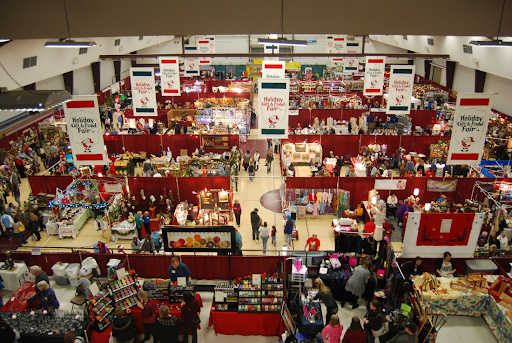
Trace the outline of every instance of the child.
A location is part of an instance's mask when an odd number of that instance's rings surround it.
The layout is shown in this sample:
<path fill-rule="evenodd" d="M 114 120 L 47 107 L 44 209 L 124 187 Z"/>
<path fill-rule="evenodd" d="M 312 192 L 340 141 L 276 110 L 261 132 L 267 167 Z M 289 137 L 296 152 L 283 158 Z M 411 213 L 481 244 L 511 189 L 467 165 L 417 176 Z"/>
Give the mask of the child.
<path fill-rule="evenodd" d="M 276 227 L 274 226 L 272 226 L 271 235 L 272 240 L 271 241 L 273 245 L 276 245 Z"/>

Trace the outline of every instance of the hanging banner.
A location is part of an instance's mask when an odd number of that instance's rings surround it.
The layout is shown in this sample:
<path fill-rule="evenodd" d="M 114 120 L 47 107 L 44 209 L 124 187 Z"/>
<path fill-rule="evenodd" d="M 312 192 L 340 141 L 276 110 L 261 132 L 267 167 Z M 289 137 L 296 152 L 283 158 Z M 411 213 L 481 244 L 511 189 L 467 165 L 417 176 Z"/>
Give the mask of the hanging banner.
<path fill-rule="evenodd" d="M 211 54 L 215 53 L 215 38 L 213 37 L 199 37 L 197 41 L 197 53 L 204 54 Z"/>
<path fill-rule="evenodd" d="M 344 64 L 344 58 L 340 57 L 335 57 L 337 58 L 331 58 L 331 62 L 336 65 L 339 66 L 343 66 Z"/>
<path fill-rule="evenodd" d="M 160 72 L 161 84 L 161 91 L 163 96 L 181 96 L 180 78 L 179 61 L 178 57 L 159 57 Z"/>
<path fill-rule="evenodd" d="M 427 180 L 427 191 L 436 192 L 455 192 L 456 190 L 457 184 L 457 180 L 443 181 L 431 180 Z"/>
<path fill-rule="evenodd" d="M 196 45 L 192 45 L 186 44 L 184 46 L 184 53 L 187 54 L 196 54 L 198 53 L 198 49 Z"/>
<path fill-rule="evenodd" d="M 185 61 L 184 66 L 185 64 L 184 74 L 186 77 L 195 76 L 199 76 L 200 74 L 199 59 L 194 57 L 185 57 Z"/>
<path fill-rule="evenodd" d="M 375 182 L 374 188 L 378 190 L 405 190 L 407 182 L 407 179 L 376 179 Z"/>
<path fill-rule="evenodd" d="M 338 54 L 345 53 L 346 51 L 346 36 L 336 35 L 330 35 L 326 36 L 326 53 Z"/>
<path fill-rule="evenodd" d="M 347 72 L 357 72 L 359 68 L 359 62 L 358 58 L 354 58 L 353 57 L 349 58 L 345 58 L 344 63 L 344 71 Z"/>
<path fill-rule="evenodd" d="M 154 68 L 130 68 L 130 77 L 132 94 L 133 112 L 135 116 L 157 116 L 157 110 L 155 88 Z"/>
<path fill-rule="evenodd" d="M 389 90 L 389 95 L 387 101 L 386 114 L 409 114 L 410 112 L 411 99 L 414 81 L 415 66 L 403 65 L 392 65 L 390 73 Z"/>
<path fill-rule="evenodd" d="M 285 62 L 283 61 L 277 61 L 266 60 L 262 61 L 262 78 L 282 79 L 285 78 Z"/>
<path fill-rule="evenodd" d="M 474 94 L 469 94 L 459 93 L 453 122 L 453 126 L 448 157 L 446 164 L 454 165 L 455 164 L 480 164 L 487 131 L 488 123 L 490 119 L 490 113 L 493 95 L 480 93 Z"/>
<path fill-rule="evenodd" d="M 199 58 L 198 60 L 199 66 L 208 66 L 212 64 L 212 59 L 210 57 L 207 57 L 203 58 Z"/>
<path fill-rule="evenodd" d="M 363 95 L 382 95 L 383 93 L 385 65 L 385 56 L 380 57 L 366 57 L 366 61 L 364 85 Z"/>
<path fill-rule="evenodd" d="M 258 134 L 259 138 L 288 138 L 288 122 L 289 100 L 289 79 L 266 79 L 260 78 L 258 81 L 258 100 L 259 104 L 258 119 Z"/>
<path fill-rule="evenodd" d="M 278 54 L 279 52 L 279 45 L 275 45 L 269 44 L 271 45 L 264 45 L 264 53 L 267 54 L 271 54 L 273 53 Z"/>
<path fill-rule="evenodd" d="M 360 53 L 360 43 L 355 41 L 347 41 L 346 44 L 346 53 Z"/>
<path fill-rule="evenodd" d="M 74 96 L 72 100 L 63 104 L 67 126 L 67 130 L 72 151 L 75 166 L 84 165 L 104 165 L 108 164 L 108 159 L 106 154 L 99 111 L 96 94 L 91 96 Z"/>

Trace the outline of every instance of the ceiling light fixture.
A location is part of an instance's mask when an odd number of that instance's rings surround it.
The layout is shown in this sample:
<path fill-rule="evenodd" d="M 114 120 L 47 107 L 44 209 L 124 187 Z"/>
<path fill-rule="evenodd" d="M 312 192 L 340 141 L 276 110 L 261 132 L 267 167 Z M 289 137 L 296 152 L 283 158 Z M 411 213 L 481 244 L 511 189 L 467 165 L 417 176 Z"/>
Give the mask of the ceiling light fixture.
<path fill-rule="evenodd" d="M 0 38 L 0 43 L 6 42 L 10 41 L 10 39 L 4 38 Z"/>
<path fill-rule="evenodd" d="M 45 47 L 50 48 L 84 48 L 93 47 L 97 44 L 93 41 L 79 42 L 72 40 L 71 39 L 69 22 L 68 17 L 66 4 L 65 0 L 63 0 L 65 13 L 66 22 L 68 34 L 68 39 L 63 41 L 54 42 L 50 41 L 45 43 Z"/>
<path fill-rule="evenodd" d="M 290 40 L 284 37 L 284 0 L 281 0 L 281 38 L 277 38 L 276 35 L 270 35 L 271 38 L 259 38 L 258 41 L 259 44 L 277 45 L 300 46 L 307 46 L 308 42 L 305 40 Z"/>
<path fill-rule="evenodd" d="M 503 0 L 503 2 L 500 20 L 497 34 L 496 39 L 493 39 L 489 41 L 470 41 L 469 44 L 472 45 L 480 46 L 485 47 L 508 47 L 512 46 L 512 42 L 510 41 L 504 41 L 499 39 L 499 35 L 501 32 L 501 27 L 504 11 L 505 5 L 505 1 L 507 0 Z"/>

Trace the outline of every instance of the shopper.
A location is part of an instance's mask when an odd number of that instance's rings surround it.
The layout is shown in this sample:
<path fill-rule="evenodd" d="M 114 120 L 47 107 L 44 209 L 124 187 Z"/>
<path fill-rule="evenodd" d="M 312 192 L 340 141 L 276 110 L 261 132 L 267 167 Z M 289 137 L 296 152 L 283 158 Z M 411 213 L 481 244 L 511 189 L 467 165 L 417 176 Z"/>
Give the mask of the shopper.
<path fill-rule="evenodd" d="M 3 317 L 1 315 L 0 317 L 0 337 L 2 337 L 2 341 L 8 343 L 17 343 L 16 337 L 16 333 L 12 327 L 4 321 Z"/>
<path fill-rule="evenodd" d="M 413 322 L 412 321 L 404 325 L 404 330 L 400 332 L 388 341 L 386 342 L 391 343 L 417 343 L 418 341 L 417 331 L 418 329 L 417 325 Z"/>
<path fill-rule="evenodd" d="M 252 230 L 252 236 L 253 240 L 255 240 L 259 241 L 259 234 L 258 230 L 260 226 L 261 220 L 260 216 L 258 214 L 258 210 L 256 207 L 250 214 Z"/>
<path fill-rule="evenodd" d="M 131 245 L 132 253 L 137 254 L 138 254 L 142 251 L 140 250 L 141 248 L 142 242 L 135 236 L 132 238 Z"/>
<path fill-rule="evenodd" d="M 326 323 L 331 323 L 331 317 L 333 314 L 337 314 L 338 310 L 338 306 L 329 287 L 326 286 L 320 278 L 316 278 L 314 282 L 315 285 L 319 290 L 315 297 L 312 299 L 316 300 L 319 299 L 323 302 L 327 309 L 326 316 Z M 340 334 L 341 336 L 341 331 Z"/>
<path fill-rule="evenodd" d="M 242 250 L 241 250 L 243 245 L 242 236 L 241 234 L 238 230 L 238 228 L 235 228 L 236 240 L 236 254 L 241 256 L 242 254 Z"/>
<path fill-rule="evenodd" d="M 192 280 L 191 277 L 191 273 L 187 265 L 179 261 L 178 257 L 173 257 L 171 260 L 171 264 L 168 269 L 168 272 L 169 278 L 172 283 L 177 282 L 179 276 L 180 277 L 185 277 L 187 280 L 187 285 Z"/>
<path fill-rule="evenodd" d="M 292 238 L 291 238 L 295 224 L 290 215 L 287 215 L 287 220 L 284 227 L 285 241 L 288 246 L 290 246 L 292 242 Z"/>
<path fill-rule="evenodd" d="M 406 280 L 410 280 L 411 276 L 418 276 L 423 274 L 422 258 L 418 255 L 415 259 L 406 263 L 402 266 L 402 271 Z"/>
<path fill-rule="evenodd" d="M 308 246 L 309 247 L 309 251 L 318 251 L 320 246 L 320 241 L 317 237 L 317 234 L 313 234 L 312 237 L 308 238 L 308 239 L 306 242 L 306 244 L 304 250 L 308 250 Z"/>
<path fill-rule="evenodd" d="M 154 228 L 152 234 L 151 233 L 151 238 L 153 242 L 154 246 L 157 251 L 160 250 L 161 247 L 159 239 L 160 237 L 160 233 L 158 229 L 156 228 Z"/>
<path fill-rule="evenodd" d="M 233 212 L 235 216 L 238 227 L 240 227 L 240 220 L 242 211 L 241 206 L 238 200 L 236 198 L 234 201 L 233 208 Z"/>
<path fill-rule="evenodd" d="M 336 314 L 332 314 L 329 324 L 325 326 L 321 333 L 317 334 L 316 338 L 318 343 L 328 342 L 331 343 L 339 343 L 343 330 L 343 326 L 340 322 L 339 318 Z"/>
<path fill-rule="evenodd" d="M 359 307 L 358 298 L 362 296 L 364 292 L 370 276 L 372 275 L 369 270 L 372 265 L 371 260 L 367 259 L 364 259 L 361 265 L 355 268 L 354 272 L 347 282 L 345 288 L 345 293 L 341 305 L 342 309 L 344 307 L 346 302 L 348 301 L 352 303 L 352 309 Z"/>
<path fill-rule="evenodd" d="M 249 164 L 249 165 L 248 169 L 249 179 L 252 183 L 255 175 L 255 164 L 252 158 Z"/>
<path fill-rule="evenodd" d="M 139 240 L 142 240 L 143 236 L 142 233 L 143 219 L 143 215 L 142 211 L 138 211 L 135 216 L 135 222 Z"/>
<path fill-rule="evenodd" d="M 443 259 L 438 259 L 435 266 L 436 270 L 436 276 L 441 277 L 453 277 L 457 269 L 453 262 L 451 260 L 451 256 L 452 256 L 450 252 L 445 252 L 444 255 Z"/>
<path fill-rule="evenodd" d="M 127 172 L 128 176 L 133 177 L 134 177 L 135 173 L 135 164 L 132 159 L 128 164 L 127 167 Z"/>
<path fill-rule="evenodd" d="M 45 280 L 36 283 L 38 291 L 39 290 L 36 294 L 26 301 L 26 303 L 30 303 L 39 299 L 41 307 L 45 310 L 49 310 L 59 309 L 60 305 L 58 300 L 53 289 L 49 285 Z"/>
<path fill-rule="evenodd" d="M 151 218 L 149 214 L 149 211 L 145 211 L 143 216 L 142 218 L 144 226 L 145 232 L 145 234 L 150 234 L 151 232 L 150 228 L 151 222 Z"/>
<path fill-rule="evenodd" d="M 267 174 L 269 174 L 270 173 L 273 160 L 274 159 L 272 150 L 269 149 L 267 152 L 266 159 L 267 170 Z"/>
<path fill-rule="evenodd" d="M 1 218 L 2 235 L 10 240 L 11 240 L 11 236 L 12 226 L 14 224 L 14 220 L 12 219 L 11 215 L 7 214 L 3 214 Z"/>
<path fill-rule="evenodd" d="M 249 166 L 250 160 L 251 159 L 250 152 L 248 149 L 244 157 L 243 162 L 244 170 L 247 170 Z"/>
<path fill-rule="evenodd" d="M 183 291 L 183 300 L 181 312 L 181 318 L 183 322 L 183 328 L 184 326 L 183 335 L 183 342 L 188 342 L 188 337 L 190 330 L 192 333 L 192 343 L 197 343 L 197 329 L 200 322 L 199 316 L 200 312 L 200 307 L 199 303 L 192 294 L 188 291 Z"/>
<path fill-rule="evenodd" d="M 272 242 L 273 245 L 276 245 L 276 235 L 277 231 L 275 226 L 272 226 L 271 234 Z"/>
<path fill-rule="evenodd" d="M 156 312 L 156 308 L 153 302 L 149 297 L 147 291 L 139 291 L 137 294 L 140 301 L 136 304 L 142 311 L 142 319 L 144 330 L 144 339 L 139 343 L 143 343 L 148 341 L 153 334 L 154 323 L 155 323 L 157 317 Z"/>
<path fill-rule="evenodd" d="M 149 253 L 154 254 L 155 246 L 150 234 L 147 234 L 142 242 L 141 247 L 141 252 L 144 253 Z"/>
<path fill-rule="evenodd" d="M 342 340 L 342 343 L 366 343 L 367 341 L 366 333 L 362 327 L 360 321 L 359 317 L 355 316 L 353 317 L 352 318 L 351 324 L 350 326 L 346 332 Z"/>
<path fill-rule="evenodd" d="M 270 234 L 270 229 L 267 224 L 267 222 L 264 222 L 262 226 L 259 227 L 258 232 L 263 244 L 263 254 L 266 254 L 267 244 Z"/>
<path fill-rule="evenodd" d="M 132 315 L 131 314 L 131 309 L 127 308 L 126 313 L 120 305 L 114 310 L 114 317 L 112 321 L 112 336 L 114 337 L 115 343 L 133 343 L 136 337 L 136 332 Z"/>
<path fill-rule="evenodd" d="M 160 318 L 155 322 L 154 331 L 154 335 L 153 335 L 155 343 L 179 343 L 179 336 L 181 332 L 182 323 L 177 317 L 170 315 L 169 307 L 166 305 L 160 306 L 159 312 Z"/>
<path fill-rule="evenodd" d="M 41 267 L 37 265 L 34 265 L 29 268 L 30 273 L 35 276 L 35 282 L 36 286 L 40 281 L 46 281 L 49 285 L 50 283 L 47 273 L 43 271 Z"/>
<path fill-rule="evenodd" d="M 153 167 L 151 163 L 150 159 L 146 159 L 143 165 L 143 171 L 146 177 L 150 177 L 153 169 Z"/>
<path fill-rule="evenodd" d="M 384 317 L 381 311 L 381 303 L 375 299 L 370 302 L 370 308 L 366 314 L 363 320 L 364 326 L 366 333 L 368 343 L 375 343 L 375 338 L 374 334 L 381 328 L 384 323 Z M 379 340 L 380 343 L 380 337 Z"/>
<path fill-rule="evenodd" d="M 32 212 L 30 212 L 29 217 L 29 231 L 30 229 L 32 235 L 34 235 L 37 241 L 40 241 L 41 237 L 39 232 L 40 224 L 38 214 L 37 216 L 36 211 Z M 34 240 L 34 237 L 31 239 Z"/>
<path fill-rule="evenodd" d="M 258 151 L 257 150 L 253 156 L 254 161 L 255 165 L 255 170 L 257 171 L 259 169 L 260 159 L 261 157 Z"/>
<path fill-rule="evenodd" d="M 25 227 L 21 221 L 21 219 L 18 215 L 14 220 L 15 221 L 13 225 L 12 226 L 13 231 L 17 238 L 20 247 L 24 244 L 25 244 L 29 243 L 26 241 L 25 234 Z"/>

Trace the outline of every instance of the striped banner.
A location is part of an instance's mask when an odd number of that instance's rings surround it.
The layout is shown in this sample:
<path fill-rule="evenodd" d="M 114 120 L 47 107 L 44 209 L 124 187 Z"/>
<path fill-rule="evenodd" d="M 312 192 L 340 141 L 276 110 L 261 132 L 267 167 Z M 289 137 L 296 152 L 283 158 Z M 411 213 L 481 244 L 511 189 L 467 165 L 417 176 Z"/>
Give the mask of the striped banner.
<path fill-rule="evenodd" d="M 153 68 L 130 68 L 130 76 L 132 95 L 133 110 L 135 116 L 157 116 L 157 111 L 155 85 L 154 70 Z"/>
<path fill-rule="evenodd" d="M 187 54 L 194 54 L 198 53 L 198 49 L 197 46 L 193 45 L 185 44 L 184 47 L 184 53 Z"/>
<path fill-rule="evenodd" d="M 258 134 L 259 138 L 288 138 L 289 84 L 289 79 L 260 78 L 258 81 L 258 103 L 259 107 L 258 116 Z"/>
<path fill-rule="evenodd" d="M 389 90 L 386 113 L 389 114 L 409 114 L 410 112 L 411 99 L 413 90 L 415 66 L 405 65 L 392 65 L 390 73 Z"/>
<path fill-rule="evenodd" d="M 285 62 L 283 61 L 265 60 L 263 61 L 262 62 L 262 78 L 282 79 L 285 78 Z"/>
<path fill-rule="evenodd" d="M 67 131 L 72 151 L 75 166 L 82 165 L 104 165 L 108 164 L 108 160 L 105 149 L 101 121 L 97 102 L 97 98 L 94 94 L 93 96 L 74 96 L 72 100 L 63 105 L 67 126 Z"/>
<path fill-rule="evenodd" d="M 160 70 L 161 88 L 161 92 L 163 96 L 180 96 L 181 94 L 180 78 L 179 61 L 178 57 L 160 57 L 159 60 Z"/>
<path fill-rule="evenodd" d="M 346 44 L 346 53 L 360 53 L 360 44 L 359 42 L 349 41 Z"/>
<path fill-rule="evenodd" d="M 469 94 L 459 93 L 454 117 L 452 133 L 448 155 L 447 164 L 455 165 L 460 164 L 480 164 L 486 137 L 493 95 L 489 94 L 475 93 Z"/>
<path fill-rule="evenodd" d="M 366 57 L 365 74 L 363 95 L 382 95 L 383 93 L 384 82 L 385 62 L 385 56 L 381 57 Z"/>
<path fill-rule="evenodd" d="M 185 59 L 185 63 L 184 72 L 186 77 L 195 76 L 199 76 L 200 72 L 199 59 L 194 57 L 186 57 Z"/>

